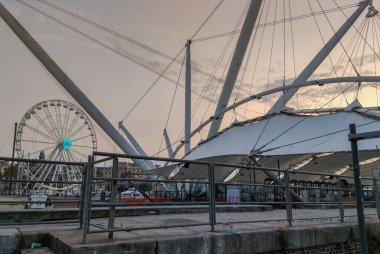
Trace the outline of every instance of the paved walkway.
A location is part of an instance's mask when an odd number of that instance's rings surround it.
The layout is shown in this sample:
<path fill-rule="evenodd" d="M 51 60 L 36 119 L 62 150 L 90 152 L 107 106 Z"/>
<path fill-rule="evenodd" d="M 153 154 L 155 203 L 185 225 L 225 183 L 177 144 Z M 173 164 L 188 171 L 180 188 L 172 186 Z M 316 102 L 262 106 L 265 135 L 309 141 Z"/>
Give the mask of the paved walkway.
<path fill-rule="evenodd" d="M 226 235 L 219 233 L 248 234 L 255 232 L 260 235 L 266 232 L 279 232 L 278 229 L 287 229 L 286 213 L 286 209 L 277 209 L 279 210 L 256 212 L 221 212 L 216 214 L 217 225 L 215 233 L 211 233 L 209 225 L 187 227 L 190 224 L 207 224 L 210 216 L 206 213 L 153 215 L 120 217 L 115 218 L 115 227 L 126 229 L 126 231 L 115 232 L 112 240 L 108 239 L 108 233 L 92 233 L 87 236 L 87 240 L 85 245 L 82 244 L 82 230 L 78 228 L 78 223 L 49 224 L 31 225 L 4 226 L 1 228 L 17 228 L 24 236 L 33 235 L 37 233 L 51 233 L 54 239 L 58 240 L 66 246 L 71 246 L 71 248 L 79 251 L 74 253 L 82 253 L 83 248 L 93 249 L 102 248 L 117 248 L 111 246 L 125 246 L 127 243 L 135 248 L 150 248 L 154 250 L 158 246 L 162 246 L 162 241 L 167 241 L 171 242 L 175 239 L 180 239 L 182 245 L 195 237 L 200 237 L 206 239 L 210 236 L 217 236 Z M 356 224 L 356 208 L 347 208 L 345 211 L 346 218 L 344 223 L 339 222 L 339 209 L 293 209 L 293 229 L 307 229 L 333 227 L 350 227 Z M 91 219 L 91 231 L 95 230 L 99 230 L 99 227 L 108 228 L 108 218 L 98 218 L 96 219 Z M 376 208 L 365 208 L 366 221 L 378 222 Z M 143 229 L 148 227 L 159 227 L 155 229 Z M 180 226 L 175 228 L 164 228 L 170 226 Z"/>
<path fill-rule="evenodd" d="M 201 213 L 197 214 L 181 214 L 159 215 L 140 216 L 130 217 L 115 217 L 115 228 L 125 228 L 129 230 L 136 228 L 140 229 L 146 227 L 164 227 L 178 225 L 178 226 L 182 225 L 187 226 L 193 224 L 206 224 L 209 220 L 209 215 L 206 213 Z M 278 226 L 287 226 L 286 209 L 278 209 L 273 211 L 251 212 L 243 212 L 235 213 L 231 212 L 217 213 L 216 218 L 217 223 L 221 225 L 217 229 L 222 230 L 226 228 L 226 224 L 236 229 L 243 229 L 247 223 L 250 228 L 255 224 L 259 224 L 263 227 L 267 223 L 269 227 Z M 339 209 L 293 209 L 292 211 L 294 223 L 292 224 L 315 224 L 316 222 L 323 223 L 330 221 L 338 222 L 340 220 L 339 213 Z M 108 228 L 108 218 L 100 218 L 98 219 L 91 219 L 91 226 L 90 230 L 97 230 L 100 228 Z M 356 221 L 356 208 L 347 208 L 345 211 L 345 221 Z M 364 211 L 367 219 L 377 219 L 376 208 L 366 208 Z"/>

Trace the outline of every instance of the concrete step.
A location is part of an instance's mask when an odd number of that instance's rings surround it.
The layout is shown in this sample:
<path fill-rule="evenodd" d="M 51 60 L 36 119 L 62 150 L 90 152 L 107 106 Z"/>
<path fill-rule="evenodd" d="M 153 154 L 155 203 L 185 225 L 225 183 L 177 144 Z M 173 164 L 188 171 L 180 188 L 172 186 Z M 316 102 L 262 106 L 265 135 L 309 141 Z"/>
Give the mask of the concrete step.
<path fill-rule="evenodd" d="M 21 254 L 54 254 L 56 253 L 52 251 L 52 250 L 47 247 L 40 247 L 42 248 L 28 249 L 23 249 L 21 250 Z"/>

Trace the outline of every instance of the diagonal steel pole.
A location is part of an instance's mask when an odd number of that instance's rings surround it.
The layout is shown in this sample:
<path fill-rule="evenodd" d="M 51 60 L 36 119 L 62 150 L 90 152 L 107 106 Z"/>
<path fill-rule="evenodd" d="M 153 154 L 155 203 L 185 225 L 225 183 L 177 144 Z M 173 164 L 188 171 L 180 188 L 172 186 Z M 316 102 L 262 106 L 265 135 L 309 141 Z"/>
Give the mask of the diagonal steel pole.
<path fill-rule="evenodd" d="M 138 155 L 136 151 L 133 148 L 124 138 L 111 123 L 90 100 L 64 72 L 54 61 L 40 45 L 0 2 L 0 15 L 5 22 L 24 44 L 36 57 L 43 65 L 62 86 L 77 102 L 95 121 L 116 144 L 128 155 Z M 143 170 L 150 170 L 149 166 L 141 160 L 134 159 L 134 162 Z"/>
<path fill-rule="evenodd" d="M 240 68 L 242 64 L 247 47 L 258 15 L 262 4 L 262 0 L 251 0 L 249 8 L 241 30 L 231 62 L 221 94 L 214 114 L 215 115 L 224 110 L 227 106 L 231 96 Z M 224 115 L 221 115 L 213 120 L 208 134 L 208 138 L 212 137 L 219 131 Z"/>
<path fill-rule="evenodd" d="M 340 28 L 326 44 L 299 75 L 294 81 L 293 83 L 301 83 L 307 81 L 310 77 L 325 59 L 340 41 L 357 19 L 361 15 L 368 5 L 372 5 L 372 0 L 365 0 L 360 2 L 358 8 L 344 24 Z M 271 114 L 280 112 L 284 108 L 287 103 L 294 95 L 299 89 L 293 89 L 284 92 L 277 101 L 268 112 L 267 114 Z"/>

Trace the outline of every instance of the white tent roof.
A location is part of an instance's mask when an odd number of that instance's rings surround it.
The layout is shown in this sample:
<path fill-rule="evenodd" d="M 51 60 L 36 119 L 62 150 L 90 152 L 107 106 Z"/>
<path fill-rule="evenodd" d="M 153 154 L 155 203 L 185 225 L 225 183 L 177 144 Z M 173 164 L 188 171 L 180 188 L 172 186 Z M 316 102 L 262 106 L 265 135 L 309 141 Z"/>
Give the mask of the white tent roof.
<path fill-rule="evenodd" d="M 278 162 L 281 169 L 293 168 L 306 159 L 313 159 L 297 169 L 301 171 L 331 173 L 341 169 L 352 163 L 350 142 L 348 140 L 348 128 L 351 123 L 356 123 L 358 133 L 380 130 L 380 115 L 378 110 L 359 109 L 309 116 L 284 113 L 258 121 L 249 122 L 233 126 L 223 131 L 217 136 L 198 145 L 184 158 L 190 160 L 202 160 L 235 164 L 239 164 L 247 161 L 254 149 L 256 160 L 261 167 L 278 168 Z M 359 142 L 360 160 L 365 160 L 378 157 L 380 139 L 371 139 Z M 173 178 L 178 179 L 207 179 L 208 175 L 207 167 L 191 165 L 183 169 Z M 235 168 L 224 167 L 217 167 L 215 171 L 217 181 L 223 181 Z M 247 170 L 243 170 L 229 181 L 235 182 L 243 182 L 252 177 Z M 293 175 L 293 179 L 318 180 L 319 176 L 303 175 Z M 256 181 L 262 181 L 268 176 L 260 170 L 255 170 Z M 327 156 L 317 156 L 317 154 L 332 153 Z M 165 167 L 165 177 L 171 172 Z"/>
<path fill-rule="evenodd" d="M 300 154 L 314 154 L 330 152 L 348 152 L 352 150 L 348 139 L 349 129 L 349 124 L 356 123 L 358 133 L 380 130 L 380 122 L 378 117 L 374 116 L 373 112 L 360 113 L 352 111 L 350 112 L 338 112 L 324 115 L 306 116 L 283 114 L 276 115 L 260 121 L 238 126 L 234 126 L 226 130 L 215 137 L 198 145 L 185 159 L 193 160 L 228 155 L 249 155 L 256 149 L 255 153 L 266 156 Z M 369 139 L 371 140 L 359 141 L 359 150 L 377 150 L 380 142 L 379 139 Z"/>

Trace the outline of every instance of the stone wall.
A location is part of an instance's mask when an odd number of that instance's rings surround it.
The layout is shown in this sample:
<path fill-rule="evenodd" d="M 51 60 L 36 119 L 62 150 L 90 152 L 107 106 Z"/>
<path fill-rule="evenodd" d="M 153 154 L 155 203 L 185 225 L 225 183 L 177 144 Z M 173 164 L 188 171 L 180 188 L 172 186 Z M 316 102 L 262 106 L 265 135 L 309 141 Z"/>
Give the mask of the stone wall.
<path fill-rule="evenodd" d="M 305 248 L 294 250 L 290 250 L 278 252 L 272 252 L 272 254 L 299 254 L 303 253 L 312 254 L 347 254 L 360 253 L 360 243 L 356 241 L 354 242 L 344 243 L 329 245 L 310 248 Z"/>

